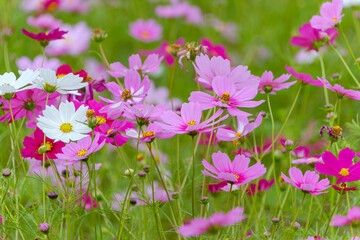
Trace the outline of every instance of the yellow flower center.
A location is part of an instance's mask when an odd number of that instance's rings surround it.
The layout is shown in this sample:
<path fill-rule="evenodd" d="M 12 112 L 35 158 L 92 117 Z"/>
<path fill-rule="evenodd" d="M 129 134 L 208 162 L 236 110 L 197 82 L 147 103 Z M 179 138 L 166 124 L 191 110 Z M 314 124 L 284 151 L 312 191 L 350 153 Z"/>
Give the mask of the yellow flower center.
<path fill-rule="evenodd" d="M 105 118 L 101 116 L 97 116 L 96 119 L 97 124 L 100 125 L 106 123 L 106 119 Z"/>
<path fill-rule="evenodd" d="M 237 178 L 235 179 L 239 180 L 239 175 L 235 173 L 231 173 Z"/>
<path fill-rule="evenodd" d="M 59 74 L 55 76 L 58 78 L 58 79 L 63 77 L 67 75 L 65 74 Z"/>
<path fill-rule="evenodd" d="M 308 161 L 311 162 L 315 162 L 319 159 L 315 158 L 309 158 Z"/>
<path fill-rule="evenodd" d="M 342 176 L 348 176 L 349 174 L 348 168 L 342 168 L 340 172 L 338 173 Z"/>
<path fill-rule="evenodd" d="M 239 132 L 235 134 L 235 137 L 241 137 L 242 136 L 242 132 Z"/>
<path fill-rule="evenodd" d="M 145 137 L 151 137 L 155 135 L 155 132 L 153 131 L 145 131 L 147 132 L 143 132 L 142 136 Z"/>
<path fill-rule="evenodd" d="M 339 126 L 335 126 L 333 127 L 332 127 L 331 131 L 335 136 L 339 136 L 341 134 L 342 130 L 343 129 Z"/>
<path fill-rule="evenodd" d="M 51 151 L 53 147 L 53 144 L 52 143 L 47 141 L 45 144 L 46 150 L 47 151 Z"/>
<path fill-rule="evenodd" d="M 141 33 L 141 37 L 145 39 L 148 39 L 150 36 L 150 32 L 148 31 L 142 31 Z"/>
<path fill-rule="evenodd" d="M 57 87 L 49 84 L 45 82 L 44 86 L 44 90 L 49 93 L 54 93 L 56 91 Z"/>
<path fill-rule="evenodd" d="M 130 90 L 125 89 L 122 93 L 121 96 L 121 98 L 125 101 L 132 98 L 132 96 Z"/>
<path fill-rule="evenodd" d="M 140 153 L 137 155 L 137 160 L 140 161 L 144 159 L 144 154 Z"/>
<path fill-rule="evenodd" d="M 66 122 L 66 123 L 61 124 L 60 126 L 60 130 L 63 132 L 68 133 L 72 131 L 72 126 L 71 124 Z"/>
<path fill-rule="evenodd" d="M 87 149 L 82 149 L 76 154 L 79 156 L 85 156 L 85 155 L 87 151 Z"/>
<path fill-rule="evenodd" d="M 55 2 L 50 3 L 47 7 L 47 10 L 51 12 L 51 11 L 55 11 L 57 8 L 58 4 Z"/>
<path fill-rule="evenodd" d="M 224 103 L 228 103 L 226 104 L 230 103 L 230 94 L 228 92 L 224 92 L 220 98 L 220 100 Z"/>
<path fill-rule="evenodd" d="M 335 17 L 333 17 L 334 22 L 337 23 L 337 18 Z"/>
<path fill-rule="evenodd" d="M 196 125 L 197 124 L 196 121 L 192 120 L 188 122 L 188 126 Z"/>
<path fill-rule="evenodd" d="M 107 134 L 108 136 L 111 132 L 112 130 L 113 132 L 114 128 L 110 128 L 107 132 Z"/>

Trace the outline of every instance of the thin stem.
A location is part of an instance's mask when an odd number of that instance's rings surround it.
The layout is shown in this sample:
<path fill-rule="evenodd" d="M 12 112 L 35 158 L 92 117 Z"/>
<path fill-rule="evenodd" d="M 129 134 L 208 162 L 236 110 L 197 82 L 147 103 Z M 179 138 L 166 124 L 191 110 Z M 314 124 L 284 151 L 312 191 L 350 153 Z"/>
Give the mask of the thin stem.
<path fill-rule="evenodd" d="M 360 67 L 358 62 L 350 46 L 345 34 L 344 33 L 343 29 L 342 28 L 340 23 L 338 26 L 338 28 L 340 31 L 344 39 L 348 49 L 354 61 L 356 66 L 357 66 L 357 67 L 360 72 Z"/>
<path fill-rule="evenodd" d="M 306 236 L 308 231 L 308 227 L 309 225 L 312 212 L 311 213 L 312 209 L 313 201 L 314 196 L 312 194 L 311 196 L 310 205 L 308 213 L 307 222 L 306 220 L 305 230 L 304 237 Z"/>
<path fill-rule="evenodd" d="M 325 231 L 323 237 L 324 235 L 324 239 L 325 238 L 330 224 L 332 217 L 341 201 L 342 195 L 343 190 L 341 190 L 341 192 L 338 198 L 339 198 L 338 201 L 333 209 L 333 210 L 328 221 Z"/>
<path fill-rule="evenodd" d="M 170 81 L 169 92 L 169 96 L 171 103 L 171 109 L 174 110 L 173 102 L 173 98 L 172 94 L 173 84 L 175 72 L 177 60 L 176 62 L 175 60 L 174 65 L 172 69 L 172 72 Z"/>
<path fill-rule="evenodd" d="M 321 53 L 319 50 L 319 58 L 321 69 L 322 74 L 322 78 L 325 78 L 326 76 L 325 72 L 325 68 L 323 58 Z M 324 85 L 323 87 L 324 91 L 324 95 L 326 104 L 329 104 L 329 100 L 328 93 L 326 86 Z"/>
<path fill-rule="evenodd" d="M 304 192 L 302 200 L 295 216 L 292 223 L 292 226 L 294 226 L 296 219 L 299 213 L 304 201 L 306 194 L 305 192 Z"/>
<path fill-rule="evenodd" d="M 108 70 L 112 71 L 111 67 L 107 59 L 101 43 L 99 43 L 99 47 L 100 53 L 106 66 L 107 66 Z M 119 79 L 117 78 L 115 78 L 116 81 L 118 85 L 123 88 L 123 87 Z"/>
<path fill-rule="evenodd" d="M 195 158 L 194 141 L 194 136 L 192 136 L 192 170 L 193 168 L 192 177 L 192 216 L 194 219 L 195 215 L 195 180 L 194 182 L 195 176 Z"/>

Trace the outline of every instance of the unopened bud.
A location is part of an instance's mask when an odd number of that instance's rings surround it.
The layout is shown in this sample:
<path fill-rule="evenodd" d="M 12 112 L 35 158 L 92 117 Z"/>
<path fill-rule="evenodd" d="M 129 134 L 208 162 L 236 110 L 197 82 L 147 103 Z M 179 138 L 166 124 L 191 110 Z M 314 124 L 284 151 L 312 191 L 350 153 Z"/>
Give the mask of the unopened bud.
<path fill-rule="evenodd" d="M 136 199 L 130 199 L 130 204 L 132 205 L 136 205 L 137 201 Z"/>
<path fill-rule="evenodd" d="M 39 226 L 39 230 L 44 233 L 48 233 L 50 227 L 48 223 L 40 223 Z"/>
<path fill-rule="evenodd" d="M 280 219 L 275 217 L 275 218 L 272 219 L 273 224 L 278 224 L 280 220 Z"/>
<path fill-rule="evenodd" d="M 144 154 L 140 153 L 137 155 L 137 161 L 142 161 L 144 158 Z"/>
<path fill-rule="evenodd" d="M 179 192 L 173 192 L 171 195 L 172 198 L 174 199 L 178 199 L 179 197 Z"/>
<path fill-rule="evenodd" d="M 203 197 L 200 199 L 200 203 L 205 205 L 206 204 L 209 202 L 208 197 Z"/>
<path fill-rule="evenodd" d="M 144 172 L 148 173 L 150 170 L 150 166 L 149 165 L 145 165 L 143 168 Z"/>
<path fill-rule="evenodd" d="M 94 41 L 100 43 L 106 39 L 107 35 L 103 30 L 98 28 L 99 29 L 94 29 L 93 32 L 93 36 L 92 36 Z"/>
<path fill-rule="evenodd" d="M 2 175 L 5 177 L 9 177 L 11 174 L 11 170 L 8 168 L 6 168 L 2 170 Z"/>
<path fill-rule="evenodd" d="M 124 171 L 124 175 L 130 177 L 134 172 L 134 170 L 132 169 L 127 169 Z"/>
<path fill-rule="evenodd" d="M 268 115 L 267 114 L 266 112 L 260 112 L 262 117 L 264 118 Z"/>
<path fill-rule="evenodd" d="M 48 197 L 51 199 L 57 199 L 58 198 L 58 194 L 55 192 L 50 192 L 49 194 L 48 192 Z"/>
<path fill-rule="evenodd" d="M 146 177 L 147 173 L 143 171 L 139 171 L 141 172 L 138 172 L 138 176 L 141 178 L 142 178 Z"/>

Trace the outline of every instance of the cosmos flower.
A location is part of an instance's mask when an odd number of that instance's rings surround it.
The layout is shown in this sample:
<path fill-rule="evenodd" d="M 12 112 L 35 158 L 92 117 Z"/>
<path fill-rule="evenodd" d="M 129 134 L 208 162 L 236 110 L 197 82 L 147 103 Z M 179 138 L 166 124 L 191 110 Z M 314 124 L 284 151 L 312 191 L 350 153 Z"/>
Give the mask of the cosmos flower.
<path fill-rule="evenodd" d="M 50 30 L 54 29 L 59 28 L 62 26 L 62 21 L 55 18 L 54 17 L 52 14 L 46 13 L 47 14 L 42 14 L 36 17 L 30 16 L 27 18 L 27 22 L 30 26 L 35 27 L 42 29 L 46 29 Z"/>
<path fill-rule="evenodd" d="M 25 148 L 21 149 L 21 154 L 23 158 L 33 158 L 40 161 L 43 161 L 43 155 L 45 152 L 45 160 L 50 159 L 57 159 L 56 154 L 61 153 L 61 150 L 65 145 L 66 144 L 60 141 L 54 141 L 54 140 L 47 137 L 46 136 L 45 143 L 44 145 L 44 134 L 39 128 L 35 128 L 37 129 L 29 136 L 25 136 L 23 143 L 24 147 Z"/>
<path fill-rule="evenodd" d="M 240 110 L 236 107 L 241 107 L 252 108 L 258 106 L 264 102 L 264 100 L 256 101 L 249 101 L 257 95 L 258 91 L 256 88 L 246 87 L 238 90 L 235 85 L 231 78 L 226 77 L 222 76 L 218 76 L 213 79 L 212 84 L 212 88 L 216 94 L 215 97 L 208 94 L 200 91 L 193 91 L 188 99 L 191 102 L 198 102 L 203 110 L 210 109 L 216 107 L 226 108 L 231 116 L 247 116 L 252 115 Z"/>
<path fill-rule="evenodd" d="M 355 154 L 354 150 L 347 148 L 344 149 L 340 150 L 339 154 L 337 159 L 330 151 L 326 151 L 322 154 L 322 158 L 324 163 L 316 163 L 315 167 L 318 172 L 325 175 L 329 175 L 334 176 L 338 179 L 336 185 L 344 182 L 349 182 L 356 181 L 360 180 L 360 162 L 354 163 Z"/>
<path fill-rule="evenodd" d="M 111 64 L 110 65 L 110 66 L 112 70 L 107 72 L 111 75 L 111 76 L 119 78 L 124 78 L 128 70 L 132 70 L 137 71 L 141 74 L 145 74 L 158 71 L 160 68 L 160 64 L 163 59 L 163 57 L 159 57 L 159 55 L 155 54 L 150 54 L 142 64 L 142 62 L 140 57 L 138 54 L 134 54 L 129 57 L 129 68 L 127 68 L 119 62 L 115 62 Z"/>
<path fill-rule="evenodd" d="M 312 28 L 310 23 L 305 23 L 299 28 L 299 32 L 300 36 L 295 36 L 291 38 L 290 43 L 292 45 L 306 48 L 308 50 L 314 50 L 318 51 L 319 49 L 323 44 L 327 44 L 327 37 L 330 44 L 334 43 L 335 39 L 338 35 L 338 33 L 337 29 L 328 29 L 324 31 L 322 31 L 319 29 Z"/>
<path fill-rule="evenodd" d="M 156 121 L 161 119 L 161 116 L 164 111 L 169 110 L 169 109 L 170 108 L 165 105 L 153 106 L 154 105 L 144 104 L 139 104 L 131 106 L 126 106 L 125 109 L 124 116 L 128 119 L 134 120 L 135 121 L 140 125 L 148 124 L 150 122 Z"/>
<path fill-rule="evenodd" d="M 360 207 L 356 206 L 355 206 L 348 210 L 347 215 L 348 216 L 340 216 L 342 215 L 333 216 L 330 225 L 337 227 L 353 224 L 353 223 L 357 225 L 360 220 Z"/>
<path fill-rule="evenodd" d="M 202 111 L 200 105 L 197 103 L 189 102 L 191 103 L 186 103 L 182 104 L 181 111 L 181 116 L 177 115 L 174 111 L 165 111 L 161 117 L 164 124 L 162 124 L 162 128 L 170 132 L 178 134 L 182 134 L 186 133 L 193 136 L 200 132 L 208 132 L 213 130 L 222 126 L 211 127 L 222 121 L 228 117 L 228 115 L 226 115 L 217 120 L 214 120 L 221 116 L 224 111 L 220 109 L 213 115 L 208 119 L 202 122 L 201 123 L 201 119 Z"/>
<path fill-rule="evenodd" d="M 314 171 L 306 171 L 304 175 L 302 174 L 301 170 L 295 167 L 293 167 L 289 169 L 289 174 L 290 178 L 288 178 L 285 174 L 281 173 L 282 178 L 288 183 L 306 193 L 309 193 L 313 195 L 317 195 L 322 194 L 327 192 L 328 191 L 324 192 L 323 191 L 330 187 L 330 182 L 328 179 L 324 179 L 320 181 L 319 182 L 320 176 Z"/>
<path fill-rule="evenodd" d="M 42 116 L 37 118 L 38 122 L 37 124 L 40 129 L 44 132 L 46 136 L 57 141 L 61 141 L 67 143 L 71 141 L 76 141 L 81 139 L 87 136 L 86 134 L 92 130 L 85 124 L 86 118 L 86 112 L 88 108 L 82 105 L 76 111 L 75 108 L 74 103 L 66 101 L 61 103 L 58 110 L 55 106 L 46 106 L 46 109 L 42 112 Z"/>
<path fill-rule="evenodd" d="M 72 73 L 64 74 L 63 73 L 57 74 L 58 73 L 49 69 L 40 69 L 40 77 L 34 80 L 32 86 L 27 88 L 35 88 L 42 89 L 46 92 L 51 93 L 58 92 L 62 94 L 69 94 L 80 95 L 77 90 L 84 87 L 89 83 L 83 82 L 83 78 L 79 76 Z"/>
<path fill-rule="evenodd" d="M 7 95 L 2 97 L 6 99 L 8 99 L 6 100 L 13 98 L 13 93 L 21 91 L 26 89 L 26 86 L 32 83 L 39 76 L 39 72 L 38 70 L 34 71 L 33 71 L 29 69 L 26 70 L 21 72 L 21 76 L 17 79 L 14 73 L 10 72 L 11 73 L 5 73 L 2 75 L 0 75 L 0 95 Z"/>
<path fill-rule="evenodd" d="M 293 164 L 315 164 L 319 162 L 321 163 L 322 162 L 322 158 L 321 155 L 312 155 L 314 156 L 309 156 L 308 158 L 308 156 L 304 158 L 300 158 L 292 161 Z"/>
<path fill-rule="evenodd" d="M 47 68 L 55 71 L 61 64 L 59 59 L 55 58 L 48 59 L 47 57 L 44 58 L 44 62 L 43 60 L 43 56 L 39 55 L 35 57 L 33 61 L 27 57 L 25 56 L 22 57 L 17 59 L 16 62 L 17 67 L 21 70 L 24 71 L 29 68 L 30 69 L 34 71 L 42 67 L 43 68 Z"/>
<path fill-rule="evenodd" d="M 213 44 L 211 40 L 206 38 L 202 38 L 200 41 L 201 45 L 205 46 L 208 48 L 207 53 L 209 55 L 212 57 L 215 56 L 220 56 L 224 59 L 228 59 L 230 60 L 229 56 L 227 54 L 227 50 L 225 46 L 221 44 Z"/>
<path fill-rule="evenodd" d="M 276 94 L 275 91 L 277 91 L 288 88 L 296 83 L 296 81 L 288 82 L 285 81 L 289 80 L 290 76 L 289 74 L 284 74 L 274 80 L 274 76 L 272 72 L 270 71 L 265 71 L 262 75 L 260 79 L 260 82 L 258 88 L 261 92 L 261 93 Z"/>
<path fill-rule="evenodd" d="M 160 40 L 162 36 L 162 26 L 157 23 L 154 19 L 145 20 L 141 19 L 138 20 L 130 24 L 130 35 L 136 39 L 146 43 Z"/>
<path fill-rule="evenodd" d="M 345 15 L 341 14 L 343 7 L 343 0 L 334 0 L 331 2 L 327 2 L 323 3 L 320 9 L 320 16 L 316 15 L 311 18 L 310 23 L 313 28 L 320 29 L 324 31 L 335 26 L 336 25 L 341 22 L 341 18 Z"/>
<path fill-rule="evenodd" d="M 358 91 L 350 89 L 346 89 L 340 85 L 339 84 L 335 84 L 333 87 L 325 78 L 319 78 L 317 79 L 324 82 L 326 88 L 336 93 L 338 98 L 343 98 L 344 96 L 358 100 L 360 100 L 360 91 Z"/>
<path fill-rule="evenodd" d="M 311 75 L 303 73 L 297 73 L 293 68 L 286 65 L 285 67 L 287 71 L 301 83 L 305 85 L 307 84 L 319 87 L 323 87 L 324 83 L 322 81 L 318 80 L 314 80 L 311 76 Z"/>
<path fill-rule="evenodd" d="M 274 183 L 274 179 L 272 179 L 269 181 L 265 179 L 261 179 L 257 184 L 254 183 L 250 185 L 246 191 L 247 195 L 251 196 L 252 195 L 262 192 L 266 191 L 271 188 Z"/>
<path fill-rule="evenodd" d="M 124 120 L 120 120 L 118 119 L 113 121 L 104 123 L 99 126 L 99 130 L 102 134 L 102 135 L 106 137 L 106 143 L 109 143 L 116 146 L 121 146 L 128 141 L 128 139 L 124 133 L 129 129 L 134 128 L 134 124 L 131 122 Z"/>
<path fill-rule="evenodd" d="M 214 234 L 218 231 L 223 227 L 232 225 L 241 221 L 245 220 L 245 216 L 243 216 L 244 208 L 236 207 L 227 213 L 219 212 L 212 214 L 208 219 L 202 218 L 193 219 L 188 223 L 186 223 L 177 230 L 183 237 L 196 237 L 200 235 L 205 233 L 210 234 Z"/>
<path fill-rule="evenodd" d="M 55 29 L 50 31 L 49 33 L 41 32 L 37 34 L 35 33 L 29 32 L 25 29 L 22 29 L 22 33 L 27 36 L 31 38 L 40 42 L 43 47 L 44 45 L 44 47 L 48 45 L 50 41 L 58 40 L 60 39 L 64 39 L 64 35 L 69 32 L 67 31 L 60 31 L 59 28 L 57 28 Z"/>
<path fill-rule="evenodd" d="M 215 167 L 210 164 L 204 159 L 202 163 L 207 170 L 201 170 L 203 174 L 220 180 L 229 182 L 231 184 L 239 185 L 243 185 L 250 182 L 255 179 L 260 177 L 265 174 L 266 170 L 263 164 L 259 162 L 250 167 L 249 168 L 250 159 L 242 155 L 236 155 L 232 163 L 227 154 L 223 153 L 219 151 L 219 152 L 212 154 L 212 160 Z"/>
<path fill-rule="evenodd" d="M 70 165 L 80 160 L 82 160 L 88 158 L 90 154 L 92 154 L 98 151 L 103 147 L 105 143 L 105 139 L 100 140 L 100 133 L 96 133 L 93 139 L 90 135 L 79 140 L 75 144 L 75 142 L 68 143 L 65 147 L 62 148 L 62 153 L 59 153 L 55 155 L 60 159 L 64 160 L 63 164 L 66 165 Z"/>
<path fill-rule="evenodd" d="M 170 133 L 166 131 L 163 130 L 161 126 L 157 123 L 151 123 L 147 126 L 146 130 L 142 130 L 140 136 L 139 133 L 139 132 L 134 129 L 130 129 L 126 131 L 126 135 L 137 140 L 139 136 L 140 141 L 141 142 L 150 142 L 155 138 L 159 138 L 164 139 L 173 137 L 175 135 L 174 133 Z"/>
<path fill-rule="evenodd" d="M 203 19 L 203 16 L 200 8 L 196 6 L 192 5 L 185 1 L 172 1 L 171 5 L 161 6 L 157 6 L 155 10 L 156 14 L 160 17 L 167 18 L 177 18 L 184 17 L 186 21 L 194 24 L 198 24 L 202 23 Z"/>

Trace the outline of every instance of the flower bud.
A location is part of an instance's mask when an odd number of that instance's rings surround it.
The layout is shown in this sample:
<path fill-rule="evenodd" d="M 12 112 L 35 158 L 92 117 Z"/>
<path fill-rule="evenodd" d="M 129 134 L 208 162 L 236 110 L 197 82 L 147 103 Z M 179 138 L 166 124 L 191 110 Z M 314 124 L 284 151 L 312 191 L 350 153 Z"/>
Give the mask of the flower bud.
<path fill-rule="evenodd" d="M 262 111 L 263 112 L 260 112 L 262 117 L 265 118 L 267 115 L 267 113 Z"/>
<path fill-rule="evenodd" d="M 48 192 L 48 197 L 51 199 L 57 199 L 58 198 L 58 194 L 55 192 L 50 192 L 49 194 Z"/>
<path fill-rule="evenodd" d="M 293 141 L 289 139 L 287 140 L 286 140 L 284 145 L 285 145 L 286 150 L 290 152 L 291 151 L 295 149 L 295 146 Z"/>
<path fill-rule="evenodd" d="M 138 172 L 138 176 L 141 178 L 142 178 L 146 177 L 147 173 L 143 171 L 139 171 L 141 172 Z"/>
<path fill-rule="evenodd" d="M 29 207 L 30 209 L 34 207 L 37 207 L 37 202 L 35 202 L 29 205 Z"/>
<path fill-rule="evenodd" d="M 124 171 L 124 175 L 130 177 L 131 177 L 132 174 L 133 176 L 134 170 L 132 169 L 127 169 Z"/>
<path fill-rule="evenodd" d="M 130 199 L 130 201 L 129 201 L 131 205 L 136 205 L 137 204 L 137 200 L 135 199 Z"/>
<path fill-rule="evenodd" d="M 48 223 L 40 223 L 39 226 L 39 230 L 44 233 L 48 233 L 50 227 Z"/>
<path fill-rule="evenodd" d="M 150 166 L 149 165 L 145 165 L 143 168 L 144 172 L 148 173 L 150 170 Z"/>
<path fill-rule="evenodd" d="M 335 81 L 340 80 L 341 75 L 339 73 L 335 73 L 332 75 L 332 79 Z"/>
<path fill-rule="evenodd" d="M 2 170 L 2 175 L 5 177 L 9 177 L 11 174 L 11 170 L 8 168 L 6 168 Z"/>
<path fill-rule="evenodd" d="M 135 192 L 139 190 L 138 186 L 135 184 L 133 184 L 132 187 L 132 191 L 134 191 Z"/>
<path fill-rule="evenodd" d="M 142 161 L 144 158 L 144 154 L 140 153 L 137 155 L 137 161 Z"/>
<path fill-rule="evenodd" d="M 200 203 L 205 205 L 209 202 L 208 197 L 203 197 L 200 199 Z"/>
<path fill-rule="evenodd" d="M 280 219 L 278 218 L 273 218 L 272 221 L 274 225 L 275 223 L 275 225 L 279 223 Z"/>
<path fill-rule="evenodd" d="M 101 29 L 97 28 L 99 29 L 94 29 L 93 31 L 93 35 L 92 37 L 95 42 L 100 43 L 106 39 L 107 38 L 107 34 Z"/>
<path fill-rule="evenodd" d="M 173 192 L 172 194 L 171 192 L 171 197 L 174 199 L 178 199 L 179 197 L 179 192 Z"/>

